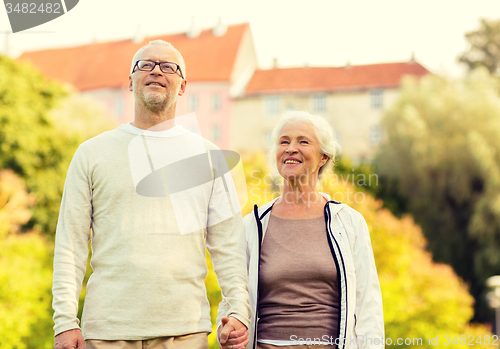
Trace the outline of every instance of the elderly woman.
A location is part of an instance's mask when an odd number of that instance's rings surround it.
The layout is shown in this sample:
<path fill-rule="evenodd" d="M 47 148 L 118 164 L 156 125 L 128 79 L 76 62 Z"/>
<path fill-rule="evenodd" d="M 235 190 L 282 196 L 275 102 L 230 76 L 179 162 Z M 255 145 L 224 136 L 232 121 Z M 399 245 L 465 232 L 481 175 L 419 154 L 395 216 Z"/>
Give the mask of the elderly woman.
<path fill-rule="evenodd" d="M 280 197 L 258 208 L 244 218 L 247 247 L 250 301 L 253 313 L 247 339 L 240 329 L 221 341 L 222 349 L 246 349 L 325 348 L 384 348 L 384 330 L 381 294 L 369 234 L 365 220 L 358 212 L 346 205 L 330 200 L 329 196 L 318 191 L 317 186 L 319 174 L 331 167 L 337 151 L 332 129 L 323 118 L 297 111 L 285 113 L 278 122 L 273 132 L 274 146 L 272 152 L 278 172 L 283 178 L 283 191 Z M 227 321 L 225 310 L 226 306 L 224 301 L 219 305 L 219 332 Z"/>

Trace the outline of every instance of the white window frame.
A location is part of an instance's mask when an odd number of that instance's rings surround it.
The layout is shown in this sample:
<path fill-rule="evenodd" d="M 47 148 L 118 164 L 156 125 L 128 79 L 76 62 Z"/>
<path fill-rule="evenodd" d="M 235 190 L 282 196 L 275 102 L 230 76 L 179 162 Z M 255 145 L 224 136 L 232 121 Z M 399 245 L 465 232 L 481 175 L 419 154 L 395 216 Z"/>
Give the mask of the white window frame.
<path fill-rule="evenodd" d="M 326 102 L 326 94 L 316 94 L 314 95 L 313 96 L 313 108 L 312 108 L 314 113 L 324 113 L 327 111 Z"/>
<path fill-rule="evenodd" d="M 279 96 L 275 95 L 270 95 L 272 96 L 266 96 L 264 99 L 265 110 L 265 114 L 269 116 L 275 116 L 279 115 L 280 111 L 280 100 Z"/>
<path fill-rule="evenodd" d="M 212 111 L 213 110 L 220 110 L 221 108 L 221 98 L 220 94 L 213 94 L 211 100 Z"/>
<path fill-rule="evenodd" d="M 377 89 L 375 90 L 371 90 L 370 93 L 370 100 L 371 108 L 374 109 L 379 109 L 383 108 L 383 95 L 384 90 L 382 89 Z"/>

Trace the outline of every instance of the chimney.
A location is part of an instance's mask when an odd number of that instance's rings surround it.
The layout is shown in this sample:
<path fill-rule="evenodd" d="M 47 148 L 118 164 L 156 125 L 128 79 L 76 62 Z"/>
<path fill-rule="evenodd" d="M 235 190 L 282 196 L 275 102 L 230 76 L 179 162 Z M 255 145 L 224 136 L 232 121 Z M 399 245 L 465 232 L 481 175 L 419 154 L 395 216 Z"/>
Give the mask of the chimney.
<path fill-rule="evenodd" d="M 141 25 L 139 24 L 137 24 L 137 27 L 136 32 L 132 40 L 133 43 L 138 44 L 142 43 L 145 38 L 144 34 L 141 31 Z"/>
<path fill-rule="evenodd" d="M 415 53 L 413 50 L 411 53 L 411 57 L 409 62 L 407 63 L 412 64 L 416 62 L 415 57 Z"/>
<path fill-rule="evenodd" d="M 187 33 L 186 33 L 189 38 L 194 38 L 198 37 L 201 31 L 196 25 L 196 17 L 194 16 L 192 16 L 191 24 L 190 28 Z"/>
<path fill-rule="evenodd" d="M 346 65 L 345 65 L 344 69 L 351 69 L 352 65 L 351 67 L 350 61 L 347 61 Z"/>
<path fill-rule="evenodd" d="M 273 60 L 273 69 L 277 69 L 278 67 L 278 61 L 276 57 L 274 57 Z"/>
<path fill-rule="evenodd" d="M 219 15 L 217 25 L 214 27 L 212 32 L 214 36 L 219 37 L 223 36 L 226 34 L 227 30 L 227 26 L 222 23 L 221 15 L 220 17 Z"/>

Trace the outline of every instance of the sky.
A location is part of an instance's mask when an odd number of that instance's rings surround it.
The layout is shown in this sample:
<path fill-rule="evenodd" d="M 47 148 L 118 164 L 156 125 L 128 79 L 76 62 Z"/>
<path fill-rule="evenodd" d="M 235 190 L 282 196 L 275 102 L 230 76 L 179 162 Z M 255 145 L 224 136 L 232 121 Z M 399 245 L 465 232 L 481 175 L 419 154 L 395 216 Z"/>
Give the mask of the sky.
<path fill-rule="evenodd" d="M 144 35 L 171 34 L 187 31 L 193 22 L 201 29 L 213 28 L 220 18 L 227 25 L 249 22 L 260 68 L 264 69 L 271 68 L 276 57 L 278 67 L 319 66 L 337 66 L 406 61 L 414 54 L 416 60 L 434 73 L 460 76 L 465 70 L 457 61 L 457 56 L 468 48 L 464 33 L 478 28 L 481 18 L 500 19 L 500 0 L 343 0 L 309 0 L 305 1 L 261 0 L 246 1 L 236 0 L 187 0 L 174 2 L 169 0 L 80 0 L 74 9 L 62 16 L 35 28 L 13 34 L 5 11 L 0 8 L 0 51 L 5 52 L 7 46 L 9 55 L 16 57 L 22 52 L 49 48 L 80 45 L 98 41 L 106 41 L 132 38 L 139 29 Z"/>

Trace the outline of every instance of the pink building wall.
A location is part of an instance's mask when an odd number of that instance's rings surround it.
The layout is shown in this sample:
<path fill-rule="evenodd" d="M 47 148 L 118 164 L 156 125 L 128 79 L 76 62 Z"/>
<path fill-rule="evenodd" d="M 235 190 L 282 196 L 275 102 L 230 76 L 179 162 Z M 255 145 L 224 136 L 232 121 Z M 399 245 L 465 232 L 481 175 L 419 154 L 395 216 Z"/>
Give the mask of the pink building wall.
<path fill-rule="evenodd" d="M 188 83 L 186 89 L 186 93 L 178 99 L 176 117 L 190 113 L 195 112 L 201 133 L 203 137 L 211 141 L 222 149 L 229 149 L 231 142 L 231 130 L 232 100 L 229 93 L 229 83 L 225 82 L 218 83 L 190 82 L 188 77 Z M 220 105 L 218 109 L 213 109 L 213 99 L 216 94 L 220 99 Z M 191 109 L 190 100 L 193 97 L 197 99 L 197 106 L 195 110 Z M 219 127 L 219 139 L 214 138 L 214 127 Z"/>
<path fill-rule="evenodd" d="M 229 93 L 229 83 L 225 82 L 217 83 L 205 83 L 195 82 L 191 83 L 188 81 L 186 93 L 178 98 L 176 117 L 195 112 L 200 132 L 203 137 L 211 141 L 222 149 L 229 149 L 231 142 L 231 124 L 232 100 Z M 133 93 L 129 91 L 126 87 L 121 88 L 95 90 L 81 93 L 87 96 L 91 96 L 103 108 L 107 115 L 117 120 L 122 124 L 130 122 L 134 119 L 134 104 Z M 190 98 L 197 98 L 197 105 L 195 111 L 190 108 Z M 213 98 L 217 95 L 220 101 L 219 108 L 214 109 Z M 214 127 L 218 127 L 219 138 L 214 138 Z M 193 133 L 198 131 L 192 129 Z"/>

